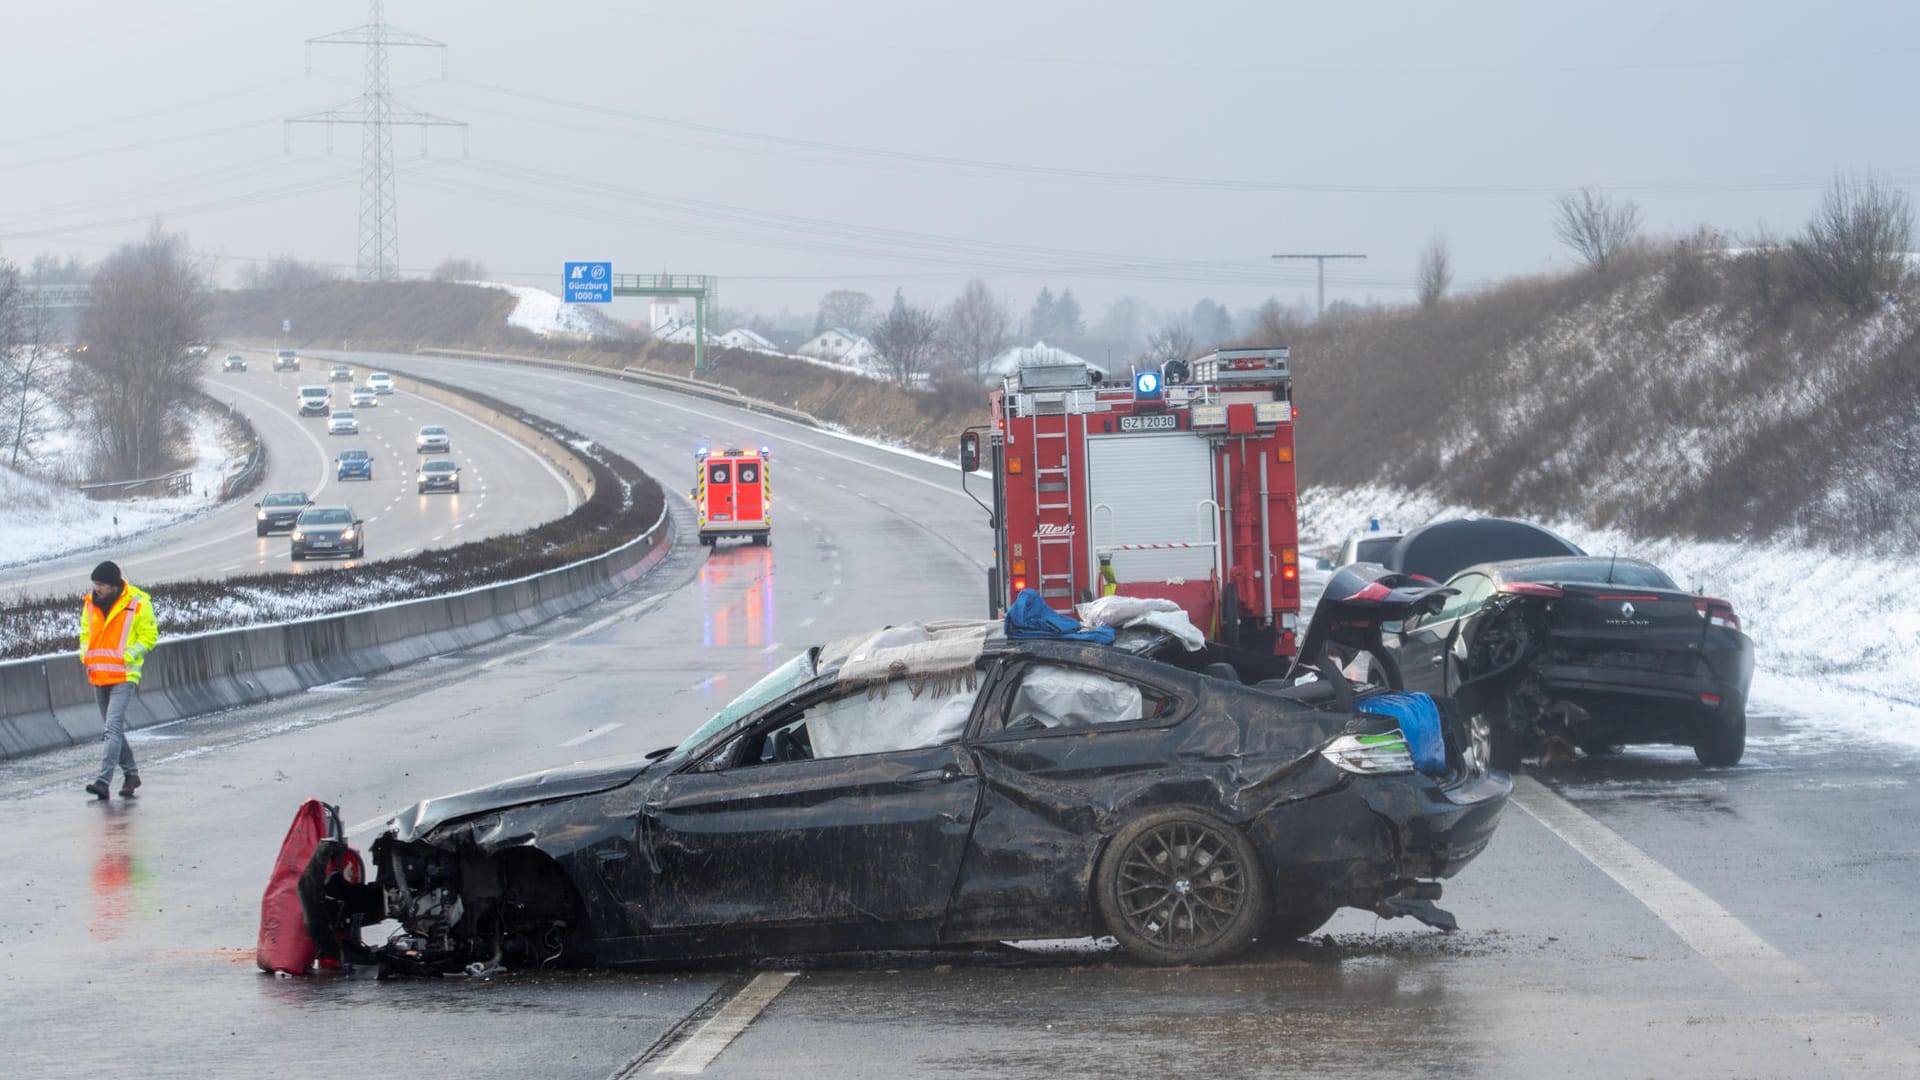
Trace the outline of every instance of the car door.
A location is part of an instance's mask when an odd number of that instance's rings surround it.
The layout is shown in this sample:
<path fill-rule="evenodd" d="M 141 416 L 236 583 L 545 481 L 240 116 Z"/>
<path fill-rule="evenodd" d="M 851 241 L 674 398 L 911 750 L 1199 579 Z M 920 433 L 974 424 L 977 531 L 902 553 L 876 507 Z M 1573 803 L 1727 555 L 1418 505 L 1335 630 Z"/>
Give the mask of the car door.
<path fill-rule="evenodd" d="M 1492 582 L 1485 574 L 1469 572 L 1457 576 L 1447 584 L 1457 592 L 1447 598 L 1443 607 L 1432 614 L 1411 616 L 1404 620 L 1398 633 L 1382 635 L 1384 642 L 1395 652 L 1405 689 L 1439 695 L 1449 693 L 1452 683 L 1452 673 L 1447 662 L 1456 628 L 1464 615 L 1484 604 L 1491 592 Z"/>
<path fill-rule="evenodd" d="M 1092 868 L 1117 815 L 1138 806 L 1142 798 L 1179 799 L 1169 786 L 1186 718 L 1192 713 L 1195 694 L 1175 676 L 1126 657 L 1111 654 L 1099 668 L 1062 660 L 1032 659 L 1016 662 L 1000 677 L 969 741 L 982 776 L 981 808 L 955 894 L 948 925 L 948 938 L 1072 936 L 1086 931 Z M 1209 797 L 1189 785 L 1183 797 L 1204 800 Z M 1176 783 L 1195 784 L 1190 773 Z"/>
<path fill-rule="evenodd" d="M 650 795 L 639 822 L 641 848 L 650 854 L 652 881 L 635 900 L 638 917 L 655 933 L 735 933 L 799 927 L 828 928 L 831 940 L 847 947 L 927 943 L 942 921 L 972 826 L 978 797 L 978 772 L 959 743 L 976 703 L 978 679 L 931 681 L 895 679 L 885 683 L 817 686 L 770 707 L 721 748 L 664 782 Z M 850 932 L 832 938 L 834 926 Z"/>

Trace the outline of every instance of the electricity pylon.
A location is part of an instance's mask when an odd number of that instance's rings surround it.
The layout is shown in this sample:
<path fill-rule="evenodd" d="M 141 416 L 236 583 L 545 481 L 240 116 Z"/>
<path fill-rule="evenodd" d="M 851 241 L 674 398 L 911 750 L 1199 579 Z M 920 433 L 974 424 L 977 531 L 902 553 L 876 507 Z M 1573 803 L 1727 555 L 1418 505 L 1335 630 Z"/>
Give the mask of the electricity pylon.
<path fill-rule="evenodd" d="M 446 48 L 444 43 L 386 25 L 380 0 L 372 0 L 369 24 L 306 40 L 309 72 L 313 44 L 358 44 L 367 46 L 365 90 L 360 96 L 331 109 L 288 119 L 285 124 L 318 123 L 329 125 L 329 150 L 333 123 L 358 124 L 362 129 L 362 166 L 357 273 L 364 280 L 385 281 L 397 276 L 398 239 L 392 130 L 398 125 L 422 128 L 422 149 L 425 154 L 428 127 L 460 127 L 465 135 L 466 123 L 404 107 L 394 101 L 390 90 L 387 48 L 398 46 Z M 445 75 L 445 52 L 441 61 Z"/>

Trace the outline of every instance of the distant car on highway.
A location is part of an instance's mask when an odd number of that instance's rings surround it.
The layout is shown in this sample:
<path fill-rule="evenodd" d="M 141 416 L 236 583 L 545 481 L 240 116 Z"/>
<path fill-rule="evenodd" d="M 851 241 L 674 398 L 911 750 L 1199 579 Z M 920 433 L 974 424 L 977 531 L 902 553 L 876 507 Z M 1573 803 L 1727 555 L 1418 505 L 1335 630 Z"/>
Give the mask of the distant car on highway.
<path fill-rule="evenodd" d="M 338 480 L 345 481 L 350 479 L 373 480 L 373 460 L 371 455 L 366 449 L 349 449 L 341 452 L 335 463 Z"/>
<path fill-rule="evenodd" d="M 333 435 L 351 435 L 359 433 L 359 426 L 356 416 L 349 410 L 334 410 L 329 417 L 328 426 L 328 434 Z"/>
<path fill-rule="evenodd" d="M 452 493 L 458 493 L 460 489 L 457 464 L 447 459 L 435 459 L 425 462 L 418 470 L 416 483 L 417 493 L 423 494 L 434 491 L 446 491 Z"/>
<path fill-rule="evenodd" d="M 341 555 L 351 558 L 363 557 L 365 552 L 364 523 L 349 506 L 311 506 L 301 513 L 290 536 L 291 542 L 290 556 L 293 561 L 299 561 L 316 554 Z"/>
<path fill-rule="evenodd" d="M 300 416 L 325 416 L 331 412 L 331 397 L 329 389 L 323 385 L 310 385 L 299 388 L 297 397 L 298 409 Z"/>
<path fill-rule="evenodd" d="M 378 398 L 376 392 L 369 386 L 360 386 L 353 389 L 351 395 L 351 403 L 355 408 L 372 407 L 378 407 Z"/>
<path fill-rule="evenodd" d="M 206 343 L 200 342 L 193 342 L 188 344 L 186 351 L 188 356 L 194 358 L 201 358 L 206 357 L 209 353 L 209 347 Z"/>
<path fill-rule="evenodd" d="M 450 451 L 450 436 L 445 426 L 435 425 L 422 426 L 416 438 L 416 448 L 419 453 L 446 453 Z"/>
<path fill-rule="evenodd" d="M 245 372 L 247 368 L 245 359 L 240 353 L 226 355 L 221 368 L 225 372 Z"/>
<path fill-rule="evenodd" d="M 331 366 L 328 380 L 336 382 L 342 381 L 351 382 L 353 377 L 353 371 L 349 365 L 337 363 Z"/>
<path fill-rule="evenodd" d="M 300 513 L 312 503 L 306 493 L 297 491 L 278 491 L 269 493 L 256 505 L 256 535 L 263 537 L 274 531 L 289 530 L 293 528 Z"/>
<path fill-rule="evenodd" d="M 368 385 L 379 394 L 390 394 L 394 392 L 394 384 L 391 375 L 385 372 L 373 372 L 368 379 Z"/>
<path fill-rule="evenodd" d="M 281 349 L 276 352 L 273 370 L 277 372 L 282 371 L 300 371 L 300 362 L 294 350 L 290 349 Z"/>

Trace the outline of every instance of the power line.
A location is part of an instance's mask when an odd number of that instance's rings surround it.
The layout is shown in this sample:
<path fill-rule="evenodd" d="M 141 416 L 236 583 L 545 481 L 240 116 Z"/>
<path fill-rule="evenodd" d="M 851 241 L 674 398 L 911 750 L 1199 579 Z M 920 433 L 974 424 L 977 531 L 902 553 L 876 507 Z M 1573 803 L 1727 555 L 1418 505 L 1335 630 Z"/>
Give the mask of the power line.
<path fill-rule="evenodd" d="M 1323 315 L 1325 306 L 1324 296 L 1325 276 L 1325 264 L 1327 260 L 1364 260 L 1367 256 L 1363 254 L 1335 254 L 1309 253 L 1307 254 L 1275 254 L 1270 257 L 1277 260 L 1312 259 L 1317 263 L 1317 315 Z"/>

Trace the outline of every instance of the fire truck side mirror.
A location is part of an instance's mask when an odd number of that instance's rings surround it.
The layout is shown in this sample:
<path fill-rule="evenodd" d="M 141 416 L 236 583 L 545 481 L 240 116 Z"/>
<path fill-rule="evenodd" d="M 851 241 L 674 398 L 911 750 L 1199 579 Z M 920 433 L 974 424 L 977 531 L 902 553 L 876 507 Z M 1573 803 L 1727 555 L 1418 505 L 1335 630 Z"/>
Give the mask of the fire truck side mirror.
<path fill-rule="evenodd" d="M 979 467 L 979 436 L 977 432 L 965 432 L 961 435 L 960 448 L 960 466 L 963 471 L 970 473 L 976 471 Z"/>

